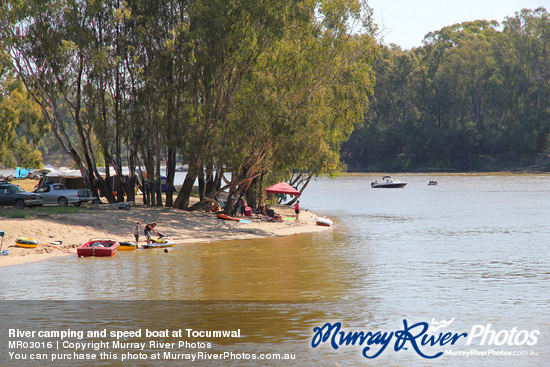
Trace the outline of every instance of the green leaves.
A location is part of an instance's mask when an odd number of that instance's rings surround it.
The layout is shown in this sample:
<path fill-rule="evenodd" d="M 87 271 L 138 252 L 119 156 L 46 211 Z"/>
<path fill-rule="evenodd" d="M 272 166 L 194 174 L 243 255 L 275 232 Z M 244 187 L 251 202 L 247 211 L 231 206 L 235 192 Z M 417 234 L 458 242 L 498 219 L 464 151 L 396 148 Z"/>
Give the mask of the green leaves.
<path fill-rule="evenodd" d="M 357 0 L 299 1 L 275 0 L 256 1 L 248 0 L 151 1 L 77 0 L 19 1 L 11 0 L 0 6 L 0 39 L 13 56 L 12 65 L 42 108 L 61 144 L 81 166 L 92 172 L 97 164 L 121 166 L 127 153 L 130 161 L 143 161 L 149 170 L 156 171 L 168 154 L 173 159 L 175 151 L 199 173 L 204 168 L 240 172 L 232 186 L 247 187 L 261 173 L 286 174 L 295 169 L 316 173 L 337 174 L 343 167 L 339 161 L 339 150 L 364 112 L 374 84 L 372 65 L 378 47 L 370 32 L 374 28 L 366 2 Z M 357 33 L 361 25 L 367 30 L 364 34 Z M 311 151 L 318 152 L 313 160 Z"/>
<path fill-rule="evenodd" d="M 375 65 L 377 79 L 372 107 L 365 119 L 365 126 L 358 129 L 346 147 L 349 162 L 357 168 L 386 169 L 408 169 L 397 164 L 373 168 L 376 161 L 399 162 L 399 156 L 406 156 L 415 166 L 424 167 L 436 165 L 442 168 L 473 169 L 477 157 L 485 155 L 515 155 L 541 153 L 549 148 L 550 116 L 546 107 L 550 104 L 550 25 L 548 11 L 540 8 L 535 10 L 524 10 L 504 20 L 501 28 L 496 21 L 481 20 L 452 25 L 427 35 L 423 47 L 409 51 L 385 47 Z"/>

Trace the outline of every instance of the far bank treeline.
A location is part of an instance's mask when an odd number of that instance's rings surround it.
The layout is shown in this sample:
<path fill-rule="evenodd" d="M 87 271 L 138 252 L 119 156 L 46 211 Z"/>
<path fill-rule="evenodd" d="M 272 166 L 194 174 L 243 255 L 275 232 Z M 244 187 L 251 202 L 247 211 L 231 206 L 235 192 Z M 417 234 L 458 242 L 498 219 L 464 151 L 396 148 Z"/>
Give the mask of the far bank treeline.
<path fill-rule="evenodd" d="M 370 10 L 365 2 L 354 0 L 315 1 L 311 0 L 198 0 L 194 1 L 174 0 L 5 0 L 0 5 L 1 84 L 0 113 L 9 117 L 10 125 L 1 125 L 0 159 L 37 160 L 35 146 L 49 128 L 64 152 L 71 157 L 90 187 L 105 194 L 110 202 L 134 199 L 135 167 L 144 168 L 149 176 L 146 204 L 188 208 L 192 185 L 198 177 L 201 199 L 229 188 L 230 199 L 244 192 L 254 204 L 262 199 L 262 187 L 283 179 L 303 189 L 314 175 L 332 175 L 344 169 L 339 157 L 341 145 L 351 134 L 354 123 L 361 120 L 374 85 L 372 66 L 377 50 Z M 182 187 L 173 200 L 176 160 L 188 165 L 188 172 Z M 160 181 L 161 164 L 167 167 L 168 193 L 163 204 L 159 185 L 155 188 L 154 179 Z M 113 175 L 121 177 L 123 164 L 130 166 L 130 177 L 120 182 L 116 198 L 110 188 Z M 20 141 L 16 134 L 28 136 L 25 157 L 13 157 Z M 99 175 L 98 166 L 106 166 L 107 177 Z M 32 101 L 40 108 L 24 105 L 24 101 Z M 230 171 L 230 182 L 223 174 Z"/>
<path fill-rule="evenodd" d="M 423 46 L 407 52 L 396 46 L 384 47 L 375 64 L 376 85 L 373 99 L 364 120 L 364 125 L 357 128 L 343 148 L 343 158 L 351 170 L 367 170 L 451 169 L 466 170 L 487 169 L 488 160 L 498 169 L 499 159 L 509 165 L 522 156 L 535 156 L 539 153 L 548 152 L 550 127 L 550 18 L 545 8 L 523 10 L 507 18 L 501 23 L 485 21 L 468 22 L 446 27 L 425 37 Z"/>

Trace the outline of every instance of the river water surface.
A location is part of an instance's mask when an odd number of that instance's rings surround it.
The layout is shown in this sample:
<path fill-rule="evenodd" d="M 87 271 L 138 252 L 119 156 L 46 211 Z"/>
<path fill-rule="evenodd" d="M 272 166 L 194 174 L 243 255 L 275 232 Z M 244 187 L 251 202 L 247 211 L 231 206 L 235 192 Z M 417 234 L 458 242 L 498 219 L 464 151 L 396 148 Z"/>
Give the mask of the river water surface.
<path fill-rule="evenodd" d="M 545 366 L 550 365 L 550 176 L 546 175 L 394 175 L 409 184 L 404 189 L 370 189 L 370 181 L 382 178 L 371 175 L 350 175 L 334 180 L 323 179 L 311 183 L 301 199 L 301 207 L 332 218 L 334 227 L 319 233 L 254 240 L 178 245 L 165 254 L 162 250 L 142 250 L 121 253 L 110 259 L 67 257 L 1 268 L 2 279 L 10 280 L 0 283 L 0 298 L 13 327 L 24 329 L 56 327 L 130 330 L 135 329 L 193 328 L 208 330 L 241 330 L 242 337 L 237 340 L 216 340 L 210 350 L 256 353 L 294 353 L 297 360 L 279 365 L 376 366 Z M 452 321 L 451 325 L 436 332 L 469 333 L 491 330 L 499 334 L 493 344 L 479 337 L 466 344 L 466 336 L 453 345 L 423 345 L 418 349 L 428 357 L 446 351 L 451 354 L 425 360 L 410 344 L 398 349 L 394 339 L 377 358 L 367 359 L 362 355 L 364 346 L 352 345 L 331 348 L 330 340 L 312 349 L 313 328 L 341 321 L 344 331 L 387 332 L 405 329 L 404 323 Z M 270 365 L 275 363 L 231 359 L 222 365 Z M 456 352 L 493 353 L 487 356 L 457 356 Z M 93 365 L 127 365 L 114 361 L 101 361 Z M 440 182 L 438 186 L 426 185 L 432 178 Z M 380 345 L 372 345 L 371 356 L 380 349 Z M 135 361 L 136 365 L 156 365 L 151 362 Z M 182 365 L 166 361 L 157 365 Z M 527 338 L 535 330 L 535 340 Z"/>

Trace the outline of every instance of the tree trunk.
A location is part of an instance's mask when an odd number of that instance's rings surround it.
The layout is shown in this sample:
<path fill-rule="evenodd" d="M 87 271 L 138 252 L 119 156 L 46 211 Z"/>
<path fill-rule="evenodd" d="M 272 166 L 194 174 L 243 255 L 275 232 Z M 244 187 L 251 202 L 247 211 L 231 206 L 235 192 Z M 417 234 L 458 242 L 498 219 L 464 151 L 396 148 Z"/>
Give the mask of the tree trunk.
<path fill-rule="evenodd" d="M 205 181 L 203 168 L 201 166 L 198 176 L 198 182 L 199 196 L 199 200 L 202 201 L 205 195 Z"/>
<path fill-rule="evenodd" d="M 157 158 L 156 163 L 155 180 L 152 182 L 156 183 L 155 187 L 156 201 L 156 206 L 161 206 L 163 205 L 162 194 L 162 179 L 160 165 L 160 160 L 158 159 Z"/>
<path fill-rule="evenodd" d="M 174 205 L 173 196 L 175 190 L 174 186 L 174 182 L 176 169 L 176 151 L 173 147 L 168 149 L 167 158 L 166 175 L 167 179 L 166 202 L 166 207 L 171 207 Z"/>
<path fill-rule="evenodd" d="M 205 186 L 204 190 L 205 196 L 208 196 L 215 191 L 215 184 L 213 172 L 213 169 L 210 165 L 206 170 L 205 175 L 206 173 L 205 182 Z"/>
<path fill-rule="evenodd" d="M 179 209 L 187 209 L 189 205 L 189 200 L 195 180 L 196 180 L 197 175 L 190 172 L 188 172 L 183 183 L 183 185 L 173 206 Z"/>
<path fill-rule="evenodd" d="M 263 179 L 265 174 L 265 170 L 262 170 L 259 181 L 258 188 L 258 204 L 259 206 L 263 206 L 265 205 L 264 201 L 263 188 Z"/>
<path fill-rule="evenodd" d="M 186 176 L 182 187 L 174 204 L 174 207 L 181 209 L 187 209 L 189 205 L 190 197 L 193 187 L 195 181 L 197 177 L 198 173 L 201 168 L 201 164 L 200 159 L 197 155 L 191 160 L 189 161 L 188 168 L 188 172 Z"/>

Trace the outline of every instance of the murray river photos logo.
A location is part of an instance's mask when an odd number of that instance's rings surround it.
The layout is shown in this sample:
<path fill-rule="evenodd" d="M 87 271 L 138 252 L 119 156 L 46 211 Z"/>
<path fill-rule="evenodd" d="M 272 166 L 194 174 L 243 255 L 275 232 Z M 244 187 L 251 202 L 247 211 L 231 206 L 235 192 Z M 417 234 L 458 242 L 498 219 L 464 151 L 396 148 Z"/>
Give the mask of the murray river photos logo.
<path fill-rule="evenodd" d="M 446 332 L 440 330 L 450 326 L 455 318 L 448 321 L 444 320 L 438 322 L 433 318 L 431 324 L 424 322 L 411 324 L 404 318 L 403 323 L 403 329 L 392 331 L 344 331 L 340 322 L 326 323 L 321 327 L 312 328 L 314 333 L 311 343 L 311 347 L 316 348 L 325 342 L 336 350 L 343 346 L 354 346 L 362 348 L 362 355 L 366 358 L 372 359 L 381 355 L 389 345 L 396 351 L 412 349 L 421 357 L 429 359 L 437 358 L 445 353 L 441 351 L 434 351 L 433 347 L 450 346 L 457 344 L 477 346 L 532 346 L 537 343 L 540 330 L 520 330 L 516 327 L 501 330 L 493 329 L 492 324 L 480 325 L 474 325 L 469 332 Z"/>

